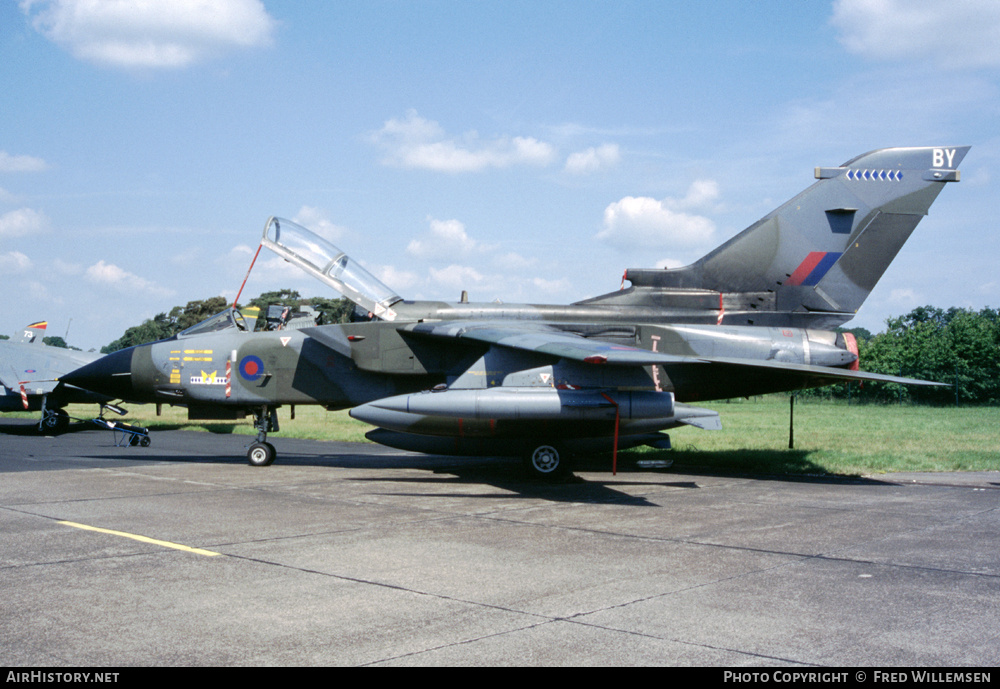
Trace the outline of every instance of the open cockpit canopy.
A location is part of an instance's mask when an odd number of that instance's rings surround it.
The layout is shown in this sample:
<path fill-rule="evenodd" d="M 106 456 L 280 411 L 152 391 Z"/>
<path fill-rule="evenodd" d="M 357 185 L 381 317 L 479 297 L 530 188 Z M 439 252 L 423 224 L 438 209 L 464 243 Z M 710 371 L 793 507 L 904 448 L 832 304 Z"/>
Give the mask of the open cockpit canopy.
<path fill-rule="evenodd" d="M 265 227 L 261 244 L 288 261 L 300 267 L 340 293 L 375 318 L 392 321 L 397 317 L 391 306 L 403 299 L 345 253 L 323 238 L 296 223 L 272 216 Z"/>

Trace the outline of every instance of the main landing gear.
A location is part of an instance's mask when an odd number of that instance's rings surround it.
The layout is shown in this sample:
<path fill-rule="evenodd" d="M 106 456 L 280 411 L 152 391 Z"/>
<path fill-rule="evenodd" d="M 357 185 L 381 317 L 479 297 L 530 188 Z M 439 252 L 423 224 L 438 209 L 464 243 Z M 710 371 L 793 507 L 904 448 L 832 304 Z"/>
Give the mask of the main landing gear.
<path fill-rule="evenodd" d="M 554 444 L 544 444 L 531 447 L 529 451 L 523 455 L 524 466 L 530 475 L 535 478 L 547 480 L 555 480 L 563 477 L 569 473 L 569 459 L 565 450 Z"/>
<path fill-rule="evenodd" d="M 248 461 L 251 466 L 262 467 L 271 465 L 276 457 L 276 451 L 273 445 L 265 440 L 268 432 L 279 432 L 279 425 L 276 409 L 264 406 L 259 409 L 253 411 L 254 421 L 254 426 L 257 431 L 256 441 L 250 445 L 247 454 Z"/>
<path fill-rule="evenodd" d="M 64 432 L 68 429 L 70 422 L 70 418 L 67 412 L 61 408 L 43 408 L 42 415 L 39 424 L 39 431 L 43 433 L 47 432 L 49 433 L 60 434 Z"/>

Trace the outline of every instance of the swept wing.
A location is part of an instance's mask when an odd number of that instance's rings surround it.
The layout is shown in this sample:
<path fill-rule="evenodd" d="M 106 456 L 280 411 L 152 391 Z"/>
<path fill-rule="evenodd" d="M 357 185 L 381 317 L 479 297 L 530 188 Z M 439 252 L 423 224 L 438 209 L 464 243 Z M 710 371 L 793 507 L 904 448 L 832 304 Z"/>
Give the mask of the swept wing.
<path fill-rule="evenodd" d="M 456 321 L 452 322 L 415 324 L 404 328 L 409 332 L 438 339 L 467 340 L 594 365 L 629 366 L 699 367 L 722 366 L 731 368 L 772 372 L 792 380 L 799 379 L 804 383 L 862 381 L 890 382 L 911 385 L 934 386 L 944 384 L 910 378 L 837 368 L 773 360 L 748 359 L 737 357 L 685 356 L 594 340 L 560 330 L 545 324 L 518 322 L 478 322 Z"/>

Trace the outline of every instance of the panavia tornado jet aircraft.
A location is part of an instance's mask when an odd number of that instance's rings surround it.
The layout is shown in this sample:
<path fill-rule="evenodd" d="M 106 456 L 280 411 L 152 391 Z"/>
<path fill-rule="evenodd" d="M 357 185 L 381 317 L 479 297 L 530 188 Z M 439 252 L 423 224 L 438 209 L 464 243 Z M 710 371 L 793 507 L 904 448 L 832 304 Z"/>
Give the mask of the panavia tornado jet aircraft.
<path fill-rule="evenodd" d="M 25 411 L 41 411 L 40 431 L 62 431 L 69 425 L 69 417 L 64 408 L 66 404 L 92 402 L 100 405 L 113 401 L 110 397 L 81 389 L 59 381 L 57 377 L 100 358 L 101 354 L 48 346 L 42 343 L 48 322 L 41 321 L 26 325 L 19 340 L 0 341 L 0 412 Z"/>
<path fill-rule="evenodd" d="M 378 427 L 367 435 L 376 442 L 412 451 L 461 455 L 522 456 L 531 470 L 543 476 L 564 472 L 572 455 L 643 445 L 670 446 L 664 431 L 685 424 L 708 429 L 720 428 L 718 413 L 689 405 L 693 402 L 793 390 L 851 380 L 928 383 L 859 371 L 854 337 L 829 330 L 850 320 L 946 183 L 959 181 L 959 166 L 969 147 L 882 148 L 835 167 L 815 168 L 816 183 L 693 264 L 679 269 L 628 269 L 628 288 L 568 305 L 406 301 L 325 240 L 285 219 L 268 219 L 261 244 L 339 291 L 356 304 L 354 322 L 253 333 L 234 307 L 167 340 L 119 351 L 63 377 L 62 381 L 128 400 L 186 405 L 191 418 L 238 418 L 252 413 L 258 434 L 247 455 L 251 464 L 263 466 L 276 459 L 266 434 L 278 430 L 276 407 L 316 403 L 331 410 L 353 408 L 350 415 Z"/>

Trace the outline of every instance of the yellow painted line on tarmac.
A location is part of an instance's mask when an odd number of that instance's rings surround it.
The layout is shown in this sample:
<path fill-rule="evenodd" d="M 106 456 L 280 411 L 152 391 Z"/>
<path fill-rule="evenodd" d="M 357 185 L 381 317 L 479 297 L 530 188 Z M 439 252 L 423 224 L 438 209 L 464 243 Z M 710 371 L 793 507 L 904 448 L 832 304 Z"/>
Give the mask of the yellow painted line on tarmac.
<path fill-rule="evenodd" d="M 135 534 L 96 527 L 68 521 L 60 521 L 57 523 L 79 529 L 114 535 L 146 543 L 211 557 L 220 555 L 220 553 L 147 537 Z"/>

